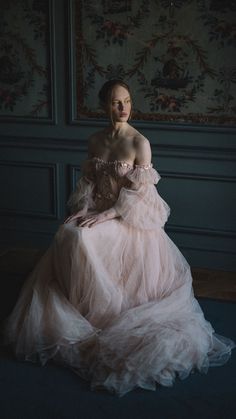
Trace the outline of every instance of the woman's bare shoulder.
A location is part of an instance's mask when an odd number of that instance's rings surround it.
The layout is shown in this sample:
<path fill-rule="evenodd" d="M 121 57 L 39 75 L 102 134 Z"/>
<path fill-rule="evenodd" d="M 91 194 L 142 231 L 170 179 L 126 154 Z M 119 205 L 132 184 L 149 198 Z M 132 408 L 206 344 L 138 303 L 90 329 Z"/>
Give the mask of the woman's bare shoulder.
<path fill-rule="evenodd" d="M 139 131 L 135 130 L 136 132 L 134 134 L 133 140 L 135 148 L 150 148 L 150 143 L 148 139 L 142 134 Z"/>
<path fill-rule="evenodd" d="M 133 142 L 136 153 L 136 162 L 138 162 L 138 164 L 149 164 L 151 160 L 151 149 L 149 140 L 142 134 L 136 130 L 136 133 L 134 137 Z"/>

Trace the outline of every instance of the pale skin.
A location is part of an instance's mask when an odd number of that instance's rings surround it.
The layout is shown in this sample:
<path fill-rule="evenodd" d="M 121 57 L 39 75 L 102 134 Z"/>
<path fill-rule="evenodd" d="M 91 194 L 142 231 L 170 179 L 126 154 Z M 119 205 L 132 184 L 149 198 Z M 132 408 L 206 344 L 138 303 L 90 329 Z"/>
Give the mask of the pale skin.
<path fill-rule="evenodd" d="M 111 104 L 107 102 L 105 109 L 109 116 L 111 108 L 112 120 L 109 126 L 103 130 L 92 135 L 89 139 L 89 158 L 96 157 L 106 161 L 116 161 L 114 160 L 125 161 L 131 165 L 135 164 L 140 165 L 148 165 L 151 161 L 151 153 L 150 144 L 148 140 L 128 123 L 129 116 L 131 111 L 131 101 L 129 93 L 122 85 L 117 85 L 113 87 L 111 98 Z M 67 223 L 77 220 L 77 225 L 81 227 L 92 227 L 100 223 L 119 217 L 119 215 L 113 207 L 98 214 L 83 215 L 83 210 L 73 214 L 64 221 Z"/>

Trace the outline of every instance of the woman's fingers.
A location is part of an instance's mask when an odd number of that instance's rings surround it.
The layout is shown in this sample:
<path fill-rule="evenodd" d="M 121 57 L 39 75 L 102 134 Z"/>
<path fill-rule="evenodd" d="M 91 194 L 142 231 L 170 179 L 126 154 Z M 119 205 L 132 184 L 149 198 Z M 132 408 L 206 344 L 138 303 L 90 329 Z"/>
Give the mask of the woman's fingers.
<path fill-rule="evenodd" d="M 69 223 L 72 217 L 71 215 L 70 218 L 69 216 L 66 220 L 65 218 L 64 224 L 68 223 L 68 221 Z"/>
<path fill-rule="evenodd" d="M 84 220 L 79 224 L 81 227 L 88 226 L 92 223 L 96 221 L 96 217 L 91 217 L 87 218 L 86 220 Z"/>
<path fill-rule="evenodd" d="M 99 220 L 97 216 L 92 216 L 88 218 L 87 219 L 82 221 L 79 225 L 81 227 L 91 227 L 103 221 L 101 220 Z"/>
<path fill-rule="evenodd" d="M 77 217 L 75 216 L 71 216 L 67 218 L 64 222 L 64 224 L 68 223 L 72 221 Z"/>
<path fill-rule="evenodd" d="M 72 215 L 65 220 L 63 224 L 71 222 L 74 220 L 78 220 L 77 226 L 82 227 L 91 227 L 95 225 L 104 221 L 106 220 L 102 218 L 102 217 L 96 214 L 97 215 L 90 215 L 86 217 L 85 217 L 78 213 L 79 214 L 73 215 Z"/>
<path fill-rule="evenodd" d="M 76 219 L 81 218 L 81 214 L 74 214 L 76 215 L 72 215 L 67 218 L 64 222 L 65 223 L 63 224 L 68 223 Z"/>

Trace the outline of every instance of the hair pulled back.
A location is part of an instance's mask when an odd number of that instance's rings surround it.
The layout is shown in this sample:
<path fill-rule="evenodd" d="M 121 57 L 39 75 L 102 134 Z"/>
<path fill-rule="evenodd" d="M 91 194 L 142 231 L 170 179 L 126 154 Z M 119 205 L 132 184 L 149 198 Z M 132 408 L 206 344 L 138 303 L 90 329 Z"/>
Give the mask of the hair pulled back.
<path fill-rule="evenodd" d="M 98 94 L 99 99 L 102 106 L 108 105 L 110 101 L 113 88 L 118 85 L 123 87 L 127 90 L 129 94 L 131 94 L 129 86 L 122 80 L 120 79 L 113 79 L 104 83 L 100 90 Z"/>
<path fill-rule="evenodd" d="M 111 79 L 103 84 L 98 94 L 100 105 L 108 111 L 112 124 L 114 125 L 113 122 L 111 106 L 111 99 L 113 90 L 115 86 L 121 86 L 125 88 L 128 92 L 130 96 L 131 102 L 131 111 L 128 120 L 132 119 L 131 118 L 132 112 L 132 105 L 131 92 L 129 86 L 123 80 L 119 79 Z"/>

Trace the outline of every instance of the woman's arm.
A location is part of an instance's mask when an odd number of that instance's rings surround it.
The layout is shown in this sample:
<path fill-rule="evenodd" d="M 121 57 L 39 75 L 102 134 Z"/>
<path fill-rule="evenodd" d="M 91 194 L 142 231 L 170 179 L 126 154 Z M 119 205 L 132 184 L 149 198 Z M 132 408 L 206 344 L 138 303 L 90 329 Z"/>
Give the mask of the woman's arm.
<path fill-rule="evenodd" d="M 136 141 L 136 153 L 134 169 L 127 173 L 127 178 L 130 183 L 121 189 L 118 199 L 114 205 L 114 207 L 123 221 L 129 225 L 142 230 L 151 230 L 163 227 L 168 218 L 170 211 L 169 207 L 159 195 L 155 186 L 160 179 L 160 176 L 156 170 L 152 167 L 151 160 L 151 148 L 148 140 L 140 135 Z"/>
<path fill-rule="evenodd" d="M 82 219 L 82 221 L 77 224 L 81 227 L 92 227 L 96 225 L 97 224 L 119 217 L 119 215 L 115 209 L 113 207 L 109 209 L 100 213 L 88 216 L 87 217 Z"/>
<path fill-rule="evenodd" d="M 141 135 L 140 135 L 136 137 L 134 141 L 135 151 L 135 164 L 138 165 L 143 166 L 147 166 L 151 164 L 152 155 L 151 150 L 150 144 L 148 140 L 149 139 L 147 139 Z"/>
<path fill-rule="evenodd" d="M 144 137 L 142 135 L 138 135 L 134 140 L 135 154 L 135 164 L 137 165 L 146 166 L 150 165 L 151 161 L 151 150 L 149 141 Z M 111 208 L 105 211 L 98 214 L 88 216 L 86 219 L 81 219 L 81 221 L 78 225 L 82 227 L 91 227 L 95 225 L 115 218 L 120 217 L 120 215 L 115 207 L 111 207 Z M 135 185 L 130 182 L 130 188 L 135 190 Z"/>

